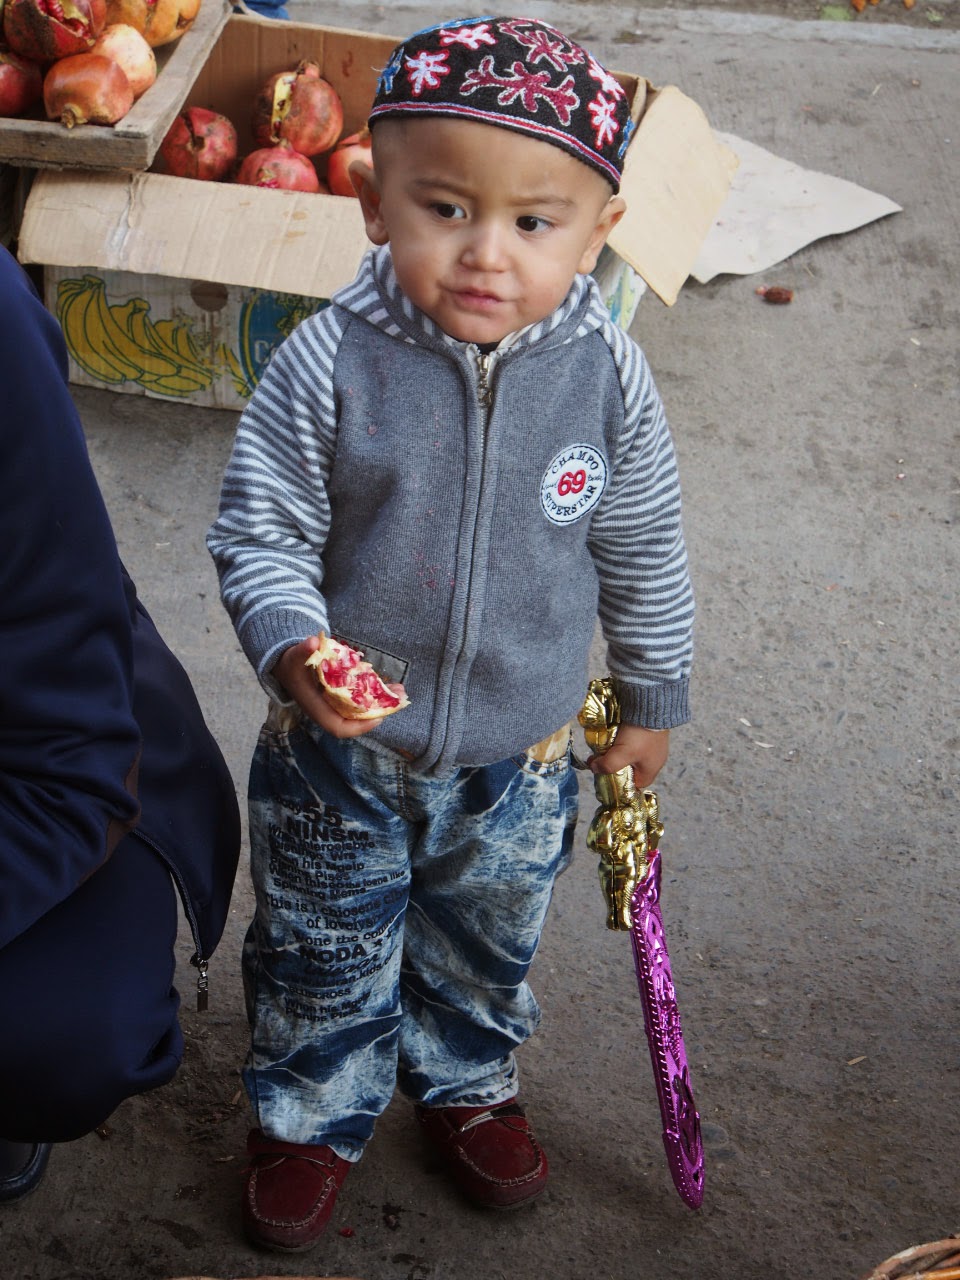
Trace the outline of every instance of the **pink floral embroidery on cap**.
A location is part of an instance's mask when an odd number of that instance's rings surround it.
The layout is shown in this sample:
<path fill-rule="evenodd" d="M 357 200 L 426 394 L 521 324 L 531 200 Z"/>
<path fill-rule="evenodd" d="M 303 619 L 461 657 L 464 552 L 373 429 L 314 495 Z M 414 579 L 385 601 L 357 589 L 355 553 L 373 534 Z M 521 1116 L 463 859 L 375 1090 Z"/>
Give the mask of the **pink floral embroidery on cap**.
<path fill-rule="evenodd" d="M 478 23 L 478 24 L 443 30 L 440 35 L 440 43 L 444 45 L 460 44 L 472 50 L 478 50 L 481 44 L 495 46 L 497 42 L 491 31 L 488 23 Z"/>
<path fill-rule="evenodd" d="M 588 109 L 595 132 L 595 141 L 597 148 L 601 149 L 613 140 L 618 130 L 619 126 L 615 116 L 615 103 L 599 94 L 596 98 L 588 104 Z"/>
<path fill-rule="evenodd" d="M 507 106 L 520 101 L 525 109 L 532 114 L 538 110 L 540 99 L 550 104 L 562 125 L 570 124 L 571 113 L 579 104 L 579 99 L 573 89 L 573 77 L 568 75 L 559 86 L 550 86 L 548 72 L 529 72 L 520 61 L 515 62 L 509 72 L 498 75 L 495 70 L 493 56 L 486 56 L 476 70 L 468 72 L 463 81 L 462 94 L 467 95 L 480 88 L 501 87 L 497 100 L 500 105 Z"/>
<path fill-rule="evenodd" d="M 435 89 L 440 87 L 443 77 L 449 74 L 449 68 L 446 64 L 448 55 L 442 52 L 436 53 L 421 51 L 417 56 L 406 60 L 407 75 L 414 95 L 418 97 L 427 89 Z"/>

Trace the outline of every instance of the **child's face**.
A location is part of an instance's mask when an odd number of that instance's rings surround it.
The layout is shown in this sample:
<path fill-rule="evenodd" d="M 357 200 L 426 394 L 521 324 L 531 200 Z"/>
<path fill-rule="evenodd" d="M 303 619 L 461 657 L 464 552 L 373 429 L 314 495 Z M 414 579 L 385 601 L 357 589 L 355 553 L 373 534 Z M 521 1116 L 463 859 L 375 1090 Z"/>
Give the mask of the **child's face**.
<path fill-rule="evenodd" d="M 511 332 L 547 317 L 564 299 L 577 272 L 591 271 L 606 237 L 626 207 L 597 172 L 556 146 L 500 127 L 465 121 L 430 118 L 413 121 L 381 120 L 374 129 L 375 175 L 366 165 L 351 170 L 363 205 L 368 236 L 376 244 L 390 243 L 395 272 L 403 292 L 449 335 L 459 340 L 481 344 L 495 343 Z"/>

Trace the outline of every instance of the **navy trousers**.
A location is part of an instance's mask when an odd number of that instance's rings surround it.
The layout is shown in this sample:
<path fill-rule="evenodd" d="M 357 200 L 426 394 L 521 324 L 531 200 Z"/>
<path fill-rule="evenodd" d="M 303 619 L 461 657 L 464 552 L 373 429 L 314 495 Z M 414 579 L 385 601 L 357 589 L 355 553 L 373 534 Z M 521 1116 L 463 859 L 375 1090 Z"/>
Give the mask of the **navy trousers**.
<path fill-rule="evenodd" d="M 173 985 L 178 906 L 173 880 L 162 861 L 133 834 L 120 842 L 111 859 L 66 900 L 0 951 L 0 1138 L 17 1141 L 66 1141 L 82 1136 L 104 1121 L 124 1099 L 168 1082 L 177 1070 L 184 1048 L 177 1019 L 179 997 Z"/>

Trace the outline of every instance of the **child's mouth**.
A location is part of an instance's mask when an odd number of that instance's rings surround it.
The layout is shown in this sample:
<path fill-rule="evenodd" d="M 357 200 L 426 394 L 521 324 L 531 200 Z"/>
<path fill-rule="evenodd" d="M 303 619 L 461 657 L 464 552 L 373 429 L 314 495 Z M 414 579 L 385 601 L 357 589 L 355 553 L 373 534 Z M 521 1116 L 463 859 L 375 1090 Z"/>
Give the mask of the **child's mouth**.
<path fill-rule="evenodd" d="M 484 312 L 492 310 L 501 305 L 502 301 L 499 297 L 493 294 L 481 291 L 465 289 L 455 291 L 455 296 L 459 304 L 466 309 Z"/>

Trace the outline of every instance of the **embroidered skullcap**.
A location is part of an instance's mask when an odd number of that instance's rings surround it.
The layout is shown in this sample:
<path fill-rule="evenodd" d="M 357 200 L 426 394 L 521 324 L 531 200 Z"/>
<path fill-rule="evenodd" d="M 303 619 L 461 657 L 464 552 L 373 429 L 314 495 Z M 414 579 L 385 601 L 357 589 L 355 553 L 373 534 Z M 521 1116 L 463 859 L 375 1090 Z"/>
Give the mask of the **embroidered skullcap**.
<path fill-rule="evenodd" d="M 617 80 L 588 52 L 549 25 L 532 19 L 483 17 L 447 22 L 416 33 L 396 48 L 379 78 L 369 126 L 386 117 L 411 118 L 437 116 L 470 120 L 521 132 L 561 147 L 602 174 L 617 192 L 633 124 L 626 93 Z"/>

